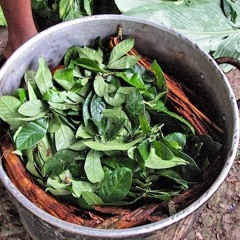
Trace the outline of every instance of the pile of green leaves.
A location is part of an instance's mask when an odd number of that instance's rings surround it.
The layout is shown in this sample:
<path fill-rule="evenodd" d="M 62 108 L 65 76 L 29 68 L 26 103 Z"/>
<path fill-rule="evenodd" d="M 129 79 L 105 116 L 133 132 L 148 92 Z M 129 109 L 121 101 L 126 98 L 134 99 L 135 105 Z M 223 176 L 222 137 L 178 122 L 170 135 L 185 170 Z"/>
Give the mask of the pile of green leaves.
<path fill-rule="evenodd" d="M 117 45 L 110 51 L 105 51 L 101 43 L 95 48 L 74 46 L 68 49 L 63 60 L 64 67 L 58 69 L 52 74 L 44 59 L 40 57 L 38 71 L 27 70 L 24 77 L 28 89 L 19 88 L 13 96 L 1 96 L 0 101 L 0 118 L 9 124 L 17 154 L 21 155 L 27 169 L 43 188 L 57 196 L 66 198 L 78 203 L 81 207 L 89 209 L 94 205 L 121 205 L 130 204 L 144 198 L 167 200 L 172 196 L 187 188 L 191 184 L 201 180 L 202 173 L 206 167 L 215 157 L 221 146 L 218 142 L 214 142 L 209 136 L 195 136 L 193 127 L 184 119 L 167 108 L 167 88 L 163 73 L 156 60 L 151 64 L 152 72 L 136 64 L 141 56 L 128 56 L 124 55 L 134 47 L 134 39 L 126 39 Z"/>

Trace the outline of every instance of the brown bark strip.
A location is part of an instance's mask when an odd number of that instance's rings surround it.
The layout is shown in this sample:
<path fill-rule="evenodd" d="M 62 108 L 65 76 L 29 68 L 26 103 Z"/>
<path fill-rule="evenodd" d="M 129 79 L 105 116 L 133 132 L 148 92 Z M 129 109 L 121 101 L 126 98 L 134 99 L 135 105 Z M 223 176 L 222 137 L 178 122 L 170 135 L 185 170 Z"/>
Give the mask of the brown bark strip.
<path fill-rule="evenodd" d="M 122 215 L 118 215 L 107 219 L 100 224 L 96 226 L 96 228 L 105 229 L 121 229 L 128 228 L 141 225 L 152 219 L 155 219 L 150 215 L 161 205 L 159 204 L 147 204 L 138 208 L 130 213 Z"/>
<path fill-rule="evenodd" d="M 23 194 L 33 203 L 43 210 L 52 215 L 63 220 L 73 223 L 82 225 L 85 224 L 85 219 L 79 216 L 75 215 L 74 208 L 69 207 L 65 205 L 59 201 L 51 195 L 47 193 L 31 179 L 31 177 L 26 170 L 22 162 L 17 155 L 13 153 L 14 149 L 12 145 L 8 136 L 6 134 L 1 142 L 1 149 L 3 156 L 3 163 L 9 177 L 13 183 L 19 190 Z"/>

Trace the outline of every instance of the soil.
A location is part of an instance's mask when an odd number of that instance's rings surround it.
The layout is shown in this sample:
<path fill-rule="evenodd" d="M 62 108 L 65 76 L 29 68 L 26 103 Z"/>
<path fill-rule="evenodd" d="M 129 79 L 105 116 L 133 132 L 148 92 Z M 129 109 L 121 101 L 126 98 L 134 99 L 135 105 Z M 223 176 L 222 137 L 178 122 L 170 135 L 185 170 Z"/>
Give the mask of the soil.
<path fill-rule="evenodd" d="M 193 224 L 192 229 L 185 240 L 236 240 L 240 239 L 240 161 L 240 145 L 239 147 L 239 151 L 231 170 L 222 185 L 202 210 L 195 223 Z M 0 197 L 1 201 L 0 208 L 0 240 L 30 240 L 29 236 L 22 225 L 15 207 L 12 203 L 5 189 L 0 182 Z M 233 70 L 226 75 L 234 91 L 236 98 L 240 99 L 240 72 L 237 70 Z M 0 28 L 0 54 L 7 42 L 7 29 L 3 28 Z"/>

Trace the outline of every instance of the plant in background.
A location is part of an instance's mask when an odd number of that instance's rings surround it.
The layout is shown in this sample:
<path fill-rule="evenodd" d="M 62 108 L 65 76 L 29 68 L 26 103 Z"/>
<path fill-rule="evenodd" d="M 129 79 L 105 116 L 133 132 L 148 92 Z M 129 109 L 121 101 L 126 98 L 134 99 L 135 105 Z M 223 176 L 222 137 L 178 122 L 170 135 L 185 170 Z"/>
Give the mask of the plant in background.
<path fill-rule="evenodd" d="M 78 18 L 84 16 L 90 15 L 92 14 L 93 6 L 93 0 L 31 0 L 33 12 L 42 18 L 47 22 L 48 22 L 48 25 L 52 25 L 58 22 L 62 21 L 66 21 L 72 19 Z M 7 24 L 3 13 L 1 7 L 0 10 L 0 25 L 2 26 L 6 26 Z"/>

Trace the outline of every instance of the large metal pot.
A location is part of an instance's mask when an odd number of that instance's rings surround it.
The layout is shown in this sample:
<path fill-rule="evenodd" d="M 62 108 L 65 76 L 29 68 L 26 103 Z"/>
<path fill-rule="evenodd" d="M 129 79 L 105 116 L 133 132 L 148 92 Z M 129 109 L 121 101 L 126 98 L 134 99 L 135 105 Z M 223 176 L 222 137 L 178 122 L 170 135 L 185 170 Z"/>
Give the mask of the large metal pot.
<path fill-rule="evenodd" d="M 1 180 L 9 192 L 17 208 L 23 224 L 33 239 L 69 239 L 158 239 L 183 239 L 186 235 L 199 212 L 201 208 L 216 191 L 227 175 L 236 155 L 239 138 L 239 126 L 238 111 L 235 99 L 231 88 L 226 78 L 213 59 L 196 45 L 181 35 L 167 28 L 146 21 L 128 17 L 116 15 L 101 15 L 84 18 L 63 23 L 50 28 L 40 33 L 22 46 L 14 53 L 1 69 L 0 74 L 0 95 L 10 94 L 18 87 L 26 69 L 36 69 L 39 57 L 44 57 L 52 67 L 56 66 L 60 61 L 67 48 L 73 45 L 89 45 L 97 37 L 106 38 L 116 33 L 117 25 L 121 24 L 125 34 L 134 37 L 136 41 L 136 47 L 141 54 L 157 58 L 164 69 L 165 70 L 181 79 L 186 80 L 188 85 L 198 90 L 201 96 L 208 99 L 211 103 L 218 118 L 226 131 L 224 142 L 225 148 L 223 159 L 223 165 L 216 180 L 212 184 L 206 192 L 196 201 L 180 212 L 159 222 L 123 230 L 105 230 L 83 227 L 60 220 L 50 215 L 37 207 L 33 204 L 18 191 L 6 174 L 1 163 L 0 165 L 0 176 Z"/>

